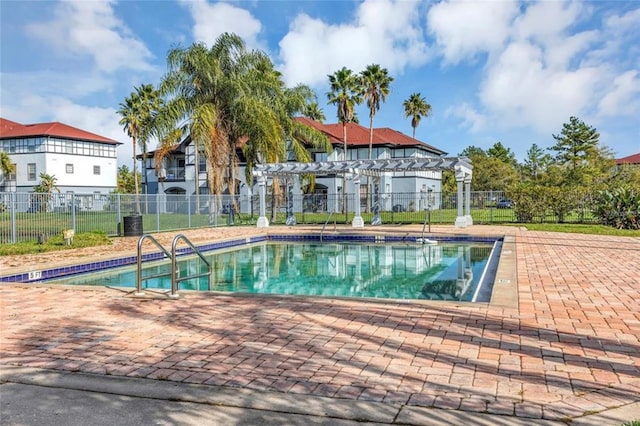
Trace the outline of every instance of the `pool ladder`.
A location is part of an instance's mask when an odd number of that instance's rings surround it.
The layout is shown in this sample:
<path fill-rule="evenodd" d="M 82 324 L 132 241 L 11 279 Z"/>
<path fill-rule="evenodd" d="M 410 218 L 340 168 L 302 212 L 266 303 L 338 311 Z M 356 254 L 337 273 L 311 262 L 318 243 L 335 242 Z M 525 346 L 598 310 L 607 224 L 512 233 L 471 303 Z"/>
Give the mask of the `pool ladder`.
<path fill-rule="evenodd" d="M 175 236 L 172 242 L 171 252 L 167 251 L 152 235 L 144 234 L 139 238 L 137 250 L 136 295 L 143 295 L 142 286 L 142 282 L 154 278 L 162 277 L 169 275 L 165 273 L 154 274 L 142 276 L 142 248 L 143 242 L 147 239 L 151 241 L 161 250 L 163 254 L 171 260 L 171 269 L 170 273 L 171 279 L 171 289 L 169 293 L 169 297 L 178 297 L 179 283 L 183 281 L 206 276 L 208 281 L 208 290 L 212 290 L 211 283 L 211 276 L 212 268 L 210 263 L 185 235 L 179 234 Z M 182 277 L 179 276 L 179 271 L 177 267 L 177 245 L 180 240 L 186 243 L 191 249 L 207 266 L 207 272 L 197 274 L 193 274 Z"/>
<path fill-rule="evenodd" d="M 332 211 L 331 211 L 326 220 L 321 230 L 320 237 L 320 242 L 323 242 L 323 237 L 325 229 L 331 218 L 334 212 Z M 336 224 L 334 220 L 334 232 L 336 228 Z"/>

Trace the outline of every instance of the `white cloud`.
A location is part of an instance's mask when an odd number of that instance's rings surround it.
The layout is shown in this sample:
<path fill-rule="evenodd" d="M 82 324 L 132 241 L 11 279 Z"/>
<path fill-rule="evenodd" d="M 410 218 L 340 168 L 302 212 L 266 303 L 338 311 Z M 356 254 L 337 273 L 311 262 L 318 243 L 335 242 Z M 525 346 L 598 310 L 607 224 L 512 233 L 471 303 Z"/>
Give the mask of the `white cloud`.
<path fill-rule="evenodd" d="M 261 22 L 257 19 L 248 11 L 230 4 L 221 2 L 211 4 L 206 0 L 181 0 L 181 3 L 185 5 L 190 12 L 195 23 L 193 30 L 194 40 L 203 42 L 209 46 L 213 45 L 219 36 L 225 32 L 234 33 L 241 37 L 245 42 L 248 48 L 258 48 L 263 50 L 262 45 L 257 38 L 262 28 Z"/>
<path fill-rule="evenodd" d="M 640 77 L 637 70 L 631 70 L 620 75 L 613 80 L 612 88 L 608 92 L 599 102 L 598 107 L 600 115 L 605 116 L 626 115 L 640 117 Z"/>
<path fill-rule="evenodd" d="M 445 1 L 432 6 L 428 12 L 427 21 L 429 32 L 435 37 L 436 42 L 444 57 L 445 63 L 454 64 L 466 59 L 473 59 L 477 54 L 490 53 L 501 48 L 507 40 L 512 20 L 518 14 L 519 4 L 514 0 L 484 2 L 476 1 Z"/>
<path fill-rule="evenodd" d="M 598 122 L 608 115 L 631 115 L 640 113 L 640 81 L 637 71 L 625 69 L 628 56 L 619 55 L 622 41 L 629 41 L 629 34 L 639 34 L 640 13 L 636 11 L 614 16 L 600 22 L 594 22 L 590 7 L 578 2 L 552 2 L 542 1 L 537 3 L 485 2 L 443 2 L 432 7 L 429 12 L 429 31 L 435 35 L 445 62 L 454 63 L 465 60 L 476 61 L 479 55 L 488 55 L 481 72 L 483 76 L 477 94 L 479 104 L 472 106 L 467 103 L 450 107 L 447 111 L 448 115 L 460 118 L 462 126 L 476 132 L 486 131 L 485 123 L 492 123 L 492 127 L 506 129 L 520 128 L 529 129 L 535 133 L 548 135 L 557 131 L 570 116 L 574 115 Z M 627 46 L 627 52 L 633 52 L 635 48 L 633 42 Z"/>
<path fill-rule="evenodd" d="M 291 22 L 288 33 L 280 42 L 280 51 L 281 69 L 286 85 L 302 83 L 313 86 L 326 85 L 328 75 L 345 65 L 356 73 L 365 68 L 368 64 L 377 63 L 388 69 L 391 75 L 401 73 L 405 67 L 424 64 L 428 58 L 428 50 L 419 21 L 419 2 L 387 0 L 367 0 L 358 6 L 354 21 L 342 24 L 330 24 L 301 13 Z"/>
<path fill-rule="evenodd" d="M 542 133 L 548 133 L 557 128 L 559 123 L 573 115 L 580 116 L 591 107 L 595 96 L 594 88 L 598 87 L 603 75 L 603 69 L 586 67 L 573 70 L 559 70 L 546 67 L 543 60 L 544 52 L 542 48 L 529 43 L 511 43 L 500 56 L 498 61 L 489 70 L 479 92 L 481 100 L 489 112 L 499 123 L 514 126 L 530 126 Z"/>
<path fill-rule="evenodd" d="M 450 117 L 456 117 L 462 120 L 462 126 L 469 129 L 473 132 L 479 132 L 487 129 L 486 117 L 477 111 L 474 107 L 467 103 L 461 103 L 463 104 L 456 105 L 449 108 L 445 111 L 445 116 Z"/>
<path fill-rule="evenodd" d="M 76 1 L 64 0 L 56 5 L 52 19 L 45 22 L 34 23 L 27 26 L 28 33 L 44 42 L 49 43 L 58 49 L 56 53 L 61 54 L 87 55 L 92 58 L 98 70 L 106 72 L 112 72 L 122 69 L 145 70 L 152 69 L 147 61 L 153 56 L 143 43 L 133 35 L 126 25 L 118 18 L 114 14 L 111 1 Z"/>
<path fill-rule="evenodd" d="M 46 70 L 24 71 L 17 73 L 0 73 L 0 79 L 2 83 L 2 105 L 10 104 L 18 100 L 24 95 L 37 92 L 40 96 L 51 96 L 64 94 L 65 97 L 76 99 L 108 91 L 113 87 L 113 80 L 101 74 L 71 70 L 64 73 Z"/>

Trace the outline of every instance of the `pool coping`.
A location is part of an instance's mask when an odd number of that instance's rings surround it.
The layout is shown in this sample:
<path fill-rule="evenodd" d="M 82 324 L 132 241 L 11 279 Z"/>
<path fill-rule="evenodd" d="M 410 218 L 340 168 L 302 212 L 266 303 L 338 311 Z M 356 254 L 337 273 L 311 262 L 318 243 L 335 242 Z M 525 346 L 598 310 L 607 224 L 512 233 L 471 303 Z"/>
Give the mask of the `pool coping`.
<path fill-rule="evenodd" d="M 490 300 L 489 302 L 446 301 L 446 302 L 463 305 L 488 305 L 518 309 L 518 293 L 516 267 L 516 250 L 515 237 L 506 235 L 440 234 L 435 233 L 425 234 L 407 232 L 397 233 L 386 231 L 382 233 L 374 231 L 362 233 L 344 232 L 326 234 L 307 230 L 304 234 L 277 233 L 228 239 L 197 245 L 197 249 L 204 252 L 220 250 L 267 241 L 311 241 L 334 242 L 341 241 L 387 243 L 419 243 L 420 238 L 426 238 L 431 240 L 453 242 L 457 241 L 490 242 L 501 241 L 502 245 Z M 47 269 L 35 269 L 18 272 L 11 275 L 0 276 L 0 284 L 48 285 L 47 280 L 91 272 L 99 273 L 105 269 L 135 265 L 137 261 L 137 254 L 122 257 L 84 263 L 54 267 Z M 165 256 L 161 251 L 142 254 L 143 262 L 165 259 Z M 176 250 L 179 256 L 193 254 L 189 246 Z M 444 301 L 419 300 L 423 302 L 444 303 Z M 387 302 L 399 302 L 394 299 L 380 299 Z M 372 300 L 368 298 L 348 298 L 353 299 Z M 405 300 L 410 303 L 418 300 Z"/>

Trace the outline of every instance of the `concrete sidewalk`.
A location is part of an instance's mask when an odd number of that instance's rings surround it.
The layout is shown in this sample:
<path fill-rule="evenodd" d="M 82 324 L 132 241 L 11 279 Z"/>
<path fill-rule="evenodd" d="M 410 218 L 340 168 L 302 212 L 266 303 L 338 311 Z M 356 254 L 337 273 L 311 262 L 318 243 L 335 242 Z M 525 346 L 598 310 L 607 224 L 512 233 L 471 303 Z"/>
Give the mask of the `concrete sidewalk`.
<path fill-rule="evenodd" d="M 274 425 L 368 425 L 391 424 L 422 425 L 510 425 L 565 425 L 561 422 L 538 419 L 530 419 L 455 410 L 447 410 L 283 393 L 259 391 L 221 386 L 198 385 L 146 379 L 108 376 L 18 367 L 3 367 L 0 378 L 1 425 L 63 425 L 67 426 L 112 425 L 238 425 L 263 424 Z M 572 420 L 571 425 L 619 425 L 630 418 L 640 418 L 640 402 L 613 410 Z"/>

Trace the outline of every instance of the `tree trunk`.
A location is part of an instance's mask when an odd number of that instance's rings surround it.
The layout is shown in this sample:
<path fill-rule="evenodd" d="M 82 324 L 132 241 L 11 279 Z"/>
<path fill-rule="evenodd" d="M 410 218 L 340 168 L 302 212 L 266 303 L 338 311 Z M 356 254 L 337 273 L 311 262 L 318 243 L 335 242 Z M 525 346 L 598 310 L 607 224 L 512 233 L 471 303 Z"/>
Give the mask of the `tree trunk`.
<path fill-rule="evenodd" d="M 139 186 L 137 172 L 137 168 L 136 149 L 137 141 L 135 137 L 133 137 L 133 164 L 134 184 L 135 188 L 136 208 L 136 213 L 139 214 L 141 213 L 140 201 L 138 193 Z"/>

